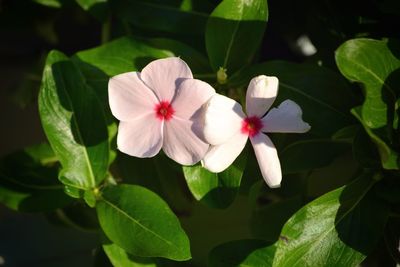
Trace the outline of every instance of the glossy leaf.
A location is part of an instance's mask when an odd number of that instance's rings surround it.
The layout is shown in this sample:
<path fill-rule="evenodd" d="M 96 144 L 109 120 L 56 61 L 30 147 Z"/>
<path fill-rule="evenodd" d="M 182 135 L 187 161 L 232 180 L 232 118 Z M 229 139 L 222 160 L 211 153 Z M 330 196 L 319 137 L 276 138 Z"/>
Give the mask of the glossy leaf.
<path fill-rule="evenodd" d="M 204 32 L 206 23 L 208 16 L 204 13 L 182 10 L 178 7 L 174 7 L 167 4 L 164 1 L 158 4 L 142 0 L 120 0 L 112 2 L 114 11 L 119 18 L 128 22 L 138 28 L 149 31 L 159 31 L 163 32 L 187 35 L 202 35 Z"/>
<path fill-rule="evenodd" d="M 274 255 L 275 247 L 270 245 L 265 241 L 248 239 L 249 240 L 241 240 L 233 241 L 226 243 L 220 245 L 211 250 L 208 260 L 208 266 L 213 267 L 221 267 L 242 266 L 267 267 L 272 266 L 272 263 Z"/>
<path fill-rule="evenodd" d="M 91 87 L 87 85 L 85 80 L 81 73 L 67 57 L 58 51 L 53 51 L 49 53 L 43 75 L 43 79 L 39 97 L 39 111 L 43 128 L 49 141 L 63 168 L 58 178 L 66 185 L 82 189 L 87 189 L 95 187 L 105 178 L 108 167 L 109 155 L 109 149 L 107 129 L 103 111 L 98 98 Z"/>
<path fill-rule="evenodd" d="M 326 166 L 332 162 L 336 157 L 351 149 L 350 145 L 346 143 L 327 139 L 316 139 L 312 140 L 300 141 L 291 144 L 283 149 L 279 156 L 282 167 L 282 171 L 284 174 L 301 172 L 302 171 L 307 171 Z"/>
<path fill-rule="evenodd" d="M 355 99 L 346 81 L 336 73 L 326 68 L 315 65 L 307 64 L 299 64 L 282 61 L 268 61 L 245 69 L 231 78 L 229 82 L 233 87 L 247 87 L 251 78 L 258 75 L 262 75 L 275 76 L 279 78 L 279 90 L 277 99 L 273 105 L 278 105 L 286 99 L 290 99 L 299 104 L 303 111 L 303 119 L 311 125 L 311 130 L 308 132 L 319 136 L 329 137 L 338 130 L 355 122 L 350 114 L 350 110 L 355 104 Z"/>
<path fill-rule="evenodd" d="M 12 209 L 27 212 L 38 212 L 49 211 L 63 207 L 71 202 L 71 198 L 64 194 L 63 186 L 57 179 L 59 166 L 56 157 L 48 144 L 39 144 L 11 154 L 1 159 L 0 164 L 0 202 Z"/>
<path fill-rule="evenodd" d="M 183 166 L 183 172 L 188 186 L 195 199 L 201 201 L 211 207 L 223 209 L 228 207 L 234 200 L 239 189 L 244 169 L 246 164 L 247 150 L 246 150 L 237 158 L 233 164 L 224 171 L 220 173 L 213 173 L 204 168 L 200 165 L 190 166 Z"/>
<path fill-rule="evenodd" d="M 251 62 L 261 42 L 266 26 L 268 18 L 268 8 L 266 0 L 223 0 L 215 9 L 211 14 L 207 24 L 205 35 L 206 41 L 206 46 L 211 65 L 216 72 L 221 67 L 228 70 L 228 76 Z"/>
<path fill-rule="evenodd" d="M 399 164 L 398 162 L 399 156 L 398 152 L 394 151 L 388 144 L 391 142 L 385 138 L 386 132 L 382 129 L 373 129 L 367 126 L 365 122 L 362 118 L 362 112 L 361 107 L 357 107 L 351 110 L 352 114 L 362 123 L 366 132 L 375 144 L 378 150 L 380 157 L 382 166 L 386 169 L 399 169 Z"/>
<path fill-rule="evenodd" d="M 390 47 L 393 42 L 368 39 L 354 39 L 346 42 L 339 47 L 335 54 L 336 61 L 339 69 L 344 76 L 351 81 L 359 82 L 363 84 L 365 89 L 365 101 L 362 107 L 361 116 L 367 127 L 376 129 L 388 125 L 392 123 L 388 116 L 388 112 L 393 113 L 393 104 L 396 100 L 396 91 L 399 84 L 392 84 L 395 75 L 399 76 L 398 72 L 394 73 L 400 66 L 400 59 L 395 56 Z"/>
<path fill-rule="evenodd" d="M 132 185 L 120 185 L 106 188 L 102 193 L 101 200 L 97 203 L 96 207 L 101 227 L 108 238 L 113 242 L 125 250 L 133 255 L 141 257 L 163 257 L 179 261 L 187 260 L 191 258 L 188 238 L 180 225 L 179 221 L 163 200 L 154 193 L 143 187 Z"/>
<path fill-rule="evenodd" d="M 273 266 L 357 266 L 373 250 L 381 236 L 388 217 L 389 210 L 387 204 L 377 199 L 371 189 L 376 181 L 370 175 L 366 174 L 348 185 L 330 192 L 313 201 L 298 211 L 295 215 L 291 217 L 282 230 L 280 240 L 278 241 Z"/>
<path fill-rule="evenodd" d="M 75 60 L 82 69 L 84 74 L 90 74 L 91 66 L 111 77 L 118 74 L 131 71 L 139 71 L 153 60 L 173 56 L 178 56 L 187 62 L 193 71 L 207 71 L 207 62 L 203 55 L 187 45 L 177 41 L 169 39 L 158 38 L 150 39 L 138 39 L 130 37 L 123 37 L 113 41 L 92 49 L 82 51 L 77 53 L 74 57 Z M 90 65 L 85 67 L 84 62 Z M 89 79 L 92 75 L 88 75 Z"/>

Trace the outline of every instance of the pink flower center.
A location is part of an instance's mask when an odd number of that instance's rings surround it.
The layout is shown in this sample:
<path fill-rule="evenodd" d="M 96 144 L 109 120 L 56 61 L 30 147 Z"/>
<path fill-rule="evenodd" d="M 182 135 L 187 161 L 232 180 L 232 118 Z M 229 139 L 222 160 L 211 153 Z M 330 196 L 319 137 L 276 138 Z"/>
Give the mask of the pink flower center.
<path fill-rule="evenodd" d="M 260 118 L 256 116 L 251 116 L 253 117 L 247 117 L 242 121 L 242 125 L 241 132 L 250 136 L 251 137 L 252 137 L 258 134 L 263 126 L 263 124 Z"/>
<path fill-rule="evenodd" d="M 155 106 L 156 117 L 161 120 L 170 120 L 175 112 L 175 111 L 169 102 L 170 101 L 162 101 Z"/>

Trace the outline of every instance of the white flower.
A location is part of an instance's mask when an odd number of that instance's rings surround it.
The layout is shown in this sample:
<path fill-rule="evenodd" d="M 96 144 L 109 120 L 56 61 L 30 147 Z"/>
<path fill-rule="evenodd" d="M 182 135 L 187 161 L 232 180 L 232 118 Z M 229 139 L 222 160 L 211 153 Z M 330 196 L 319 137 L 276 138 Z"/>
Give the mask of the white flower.
<path fill-rule="evenodd" d="M 117 139 L 117 145 L 119 150 L 129 155 L 143 158 L 155 156 L 162 148 L 165 154 L 177 162 L 184 165 L 192 165 L 199 161 L 207 152 L 209 145 L 199 138 L 201 131 L 198 127 L 198 114 L 202 105 L 216 92 L 211 86 L 206 83 L 193 78 L 191 71 L 185 62 L 179 58 L 173 57 L 169 58 L 156 60 L 150 63 L 140 72 L 129 72 L 112 77 L 109 82 L 109 102 L 112 113 L 120 121 Z"/>
<path fill-rule="evenodd" d="M 214 95 L 207 103 L 204 113 L 204 139 L 212 145 L 202 161 L 205 168 L 213 172 L 221 172 L 231 165 L 244 148 L 248 138 L 249 138 L 254 149 L 256 157 L 260 167 L 263 178 L 270 187 L 279 187 L 281 182 L 282 176 L 280 164 L 276 149 L 269 137 L 262 132 L 271 133 L 277 132 L 284 133 L 302 133 L 306 132 L 310 129 L 310 125 L 302 120 L 302 110 L 296 103 L 290 100 L 286 100 L 277 107 L 272 109 L 264 116 L 273 103 L 277 95 L 278 89 L 278 79 L 275 77 L 268 77 L 263 75 L 254 78 L 251 80 L 247 90 L 246 99 L 247 117 L 239 104 L 230 98 L 218 94 Z"/>

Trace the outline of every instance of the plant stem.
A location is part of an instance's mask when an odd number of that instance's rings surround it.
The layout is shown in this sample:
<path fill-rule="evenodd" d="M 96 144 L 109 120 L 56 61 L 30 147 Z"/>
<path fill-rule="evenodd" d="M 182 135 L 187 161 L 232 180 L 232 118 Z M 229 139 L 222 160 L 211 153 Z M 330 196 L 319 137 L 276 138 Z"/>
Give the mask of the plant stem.
<path fill-rule="evenodd" d="M 103 23 L 101 33 L 101 44 L 107 43 L 110 39 L 111 31 L 111 16 L 112 15 L 108 16 L 105 22 Z"/>

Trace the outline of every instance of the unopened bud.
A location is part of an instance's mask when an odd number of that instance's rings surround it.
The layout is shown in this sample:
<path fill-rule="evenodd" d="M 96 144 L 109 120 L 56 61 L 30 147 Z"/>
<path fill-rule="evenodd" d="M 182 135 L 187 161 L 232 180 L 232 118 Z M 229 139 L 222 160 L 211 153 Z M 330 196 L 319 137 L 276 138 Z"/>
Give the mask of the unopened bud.
<path fill-rule="evenodd" d="M 228 76 L 226 72 L 227 70 L 222 67 L 221 66 L 217 72 L 217 82 L 220 84 L 225 84 L 227 81 Z"/>

